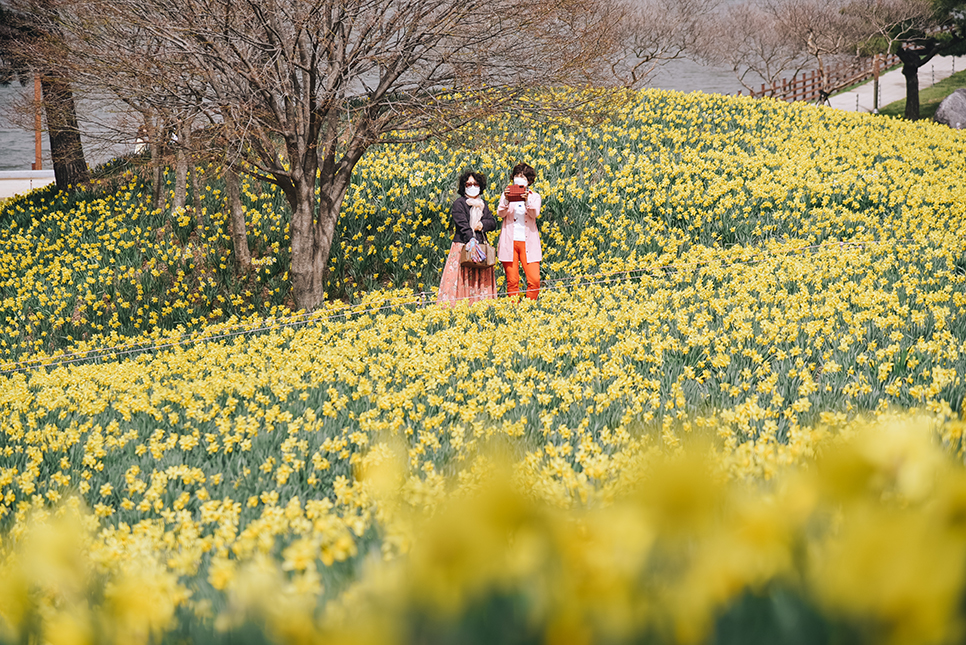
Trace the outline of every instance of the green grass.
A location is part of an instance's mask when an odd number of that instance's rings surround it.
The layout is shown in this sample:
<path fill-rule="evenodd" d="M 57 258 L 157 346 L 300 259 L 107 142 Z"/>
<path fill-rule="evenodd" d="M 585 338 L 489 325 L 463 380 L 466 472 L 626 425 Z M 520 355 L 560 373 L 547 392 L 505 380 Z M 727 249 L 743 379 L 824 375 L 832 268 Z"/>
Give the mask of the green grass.
<path fill-rule="evenodd" d="M 966 87 L 966 71 L 960 71 L 933 85 L 920 90 L 920 119 L 932 119 L 942 100 L 959 88 Z M 888 104 L 880 109 L 880 114 L 903 118 L 906 103 L 905 99 Z"/>

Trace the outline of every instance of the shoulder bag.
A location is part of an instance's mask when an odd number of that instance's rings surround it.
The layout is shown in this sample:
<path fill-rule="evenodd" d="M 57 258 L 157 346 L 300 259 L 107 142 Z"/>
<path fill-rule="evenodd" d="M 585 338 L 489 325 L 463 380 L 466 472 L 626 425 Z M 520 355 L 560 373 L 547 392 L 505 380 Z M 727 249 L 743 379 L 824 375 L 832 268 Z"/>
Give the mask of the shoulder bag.
<path fill-rule="evenodd" d="M 482 268 L 486 268 L 493 267 L 496 262 L 496 253 L 494 247 L 487 242 L 479 243 L 474 236 L 461 250 L 460 255 L 460 264 L 465 267 Z M 476 253 L 474 247 L 477 247 Z"/>

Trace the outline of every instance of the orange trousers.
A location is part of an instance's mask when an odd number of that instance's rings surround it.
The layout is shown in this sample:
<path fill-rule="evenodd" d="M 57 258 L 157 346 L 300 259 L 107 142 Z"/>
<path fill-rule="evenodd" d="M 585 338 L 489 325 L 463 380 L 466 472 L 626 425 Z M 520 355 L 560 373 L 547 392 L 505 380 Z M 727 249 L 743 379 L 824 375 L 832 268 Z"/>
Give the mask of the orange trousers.
<path fill-rule="evenodd" d="M 533 300 L 537 299 L 540 287 L 540 262 L 526 262 L 526 241 L 513 241 L 513 262 L 502 262 L 505 271 L 507 287 L 507 295 L 510 297 L 518 295 L 520 279 L 518 263 L 523 263 L 527 286 L 526 293 L 527 297 Z"/>

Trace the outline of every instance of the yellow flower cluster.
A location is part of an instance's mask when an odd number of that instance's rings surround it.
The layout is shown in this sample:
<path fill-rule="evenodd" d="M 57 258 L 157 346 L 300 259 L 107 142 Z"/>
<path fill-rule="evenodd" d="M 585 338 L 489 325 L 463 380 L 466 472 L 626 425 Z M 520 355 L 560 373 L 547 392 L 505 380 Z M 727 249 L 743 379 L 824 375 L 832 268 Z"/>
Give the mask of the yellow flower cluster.
<path fill-rule="evenodd" d="M 0 219 L 4 232 L 0 246 L 0 282 L 3 298 L 0 302 L 0 358 L 14 358 L 42 351 L 117 344 L 119 339 L 160 329 L 197 330 L 211 322 L 258 313 L 288 312 L 281 304 L 288 291 L 286 270 L 273 260 L 285 243 L 279 214 L 269 222 L 258 209 L 278 210 L 279 195 L 253 192 L 254 185 L 243 186 L 249 226 L 257 259 L 256 270 L 242 282 L 235 278 L 224 195 L 211 184 L 197 188 L 193 208 L 169 212 L 149 208 L 150 190 L 130 169 L 109 182 L 105 180 L 71 194 L 42 190 L 5 202 Z"/>
<path fill-rule="evenodd" d="M 931 436 L 960 458 L 966 366 L 963 140 L 951 131 L 775 102 L 650 91 L 611 95 L 574 120 L 501 118 L 472 125 L 457 139 L 378 149 L 361 162 L 347 198 L 330 275 L 330 293 L 358 297 L 354 306 L 335 303 L 302 318 L 228 318 L 270 308 L 243 290 L 285 292 L 285 223 L 277 191 L 246 186 L 257 274 L 247 287 L 231 281 L 223 197 L 210 187 L 189 211 L 169 215 L 144 209 L 144 188 L 133 175 L 118 194 L 41 204 L 42 196 L 4 204 L 0 273 L 3 356 L 53 360 L 39 349 L 89 350 L 134 343 L 155 347 L 137 354 L 0 373 L 0 518 L 3 565 L 17 584 L 0 602 L 5 628 L 18 634 L 42 624 L 48 642 L 70 632 L 91 640 L 147 642 L 186 617 L 228 631 L 255 617 L 280 640 L 297 642 L 364 622 L 378 634 L 432 627 L 437 609 L 458 623 L 481 602 L 509 610 L 522 604 L 549 641 L 619 639 L 649 631 L 675 641 L 700 641 L 741 594 L 790 594 L 800 611 L 875 627 L 872 639 L 942 641 L 958 627 L 952 599 L 962 590 L 957 513 L 963 473 L 928 443 Z M 541 223 L 548 283 L 537 302 L 498 301 L 443 310 L 412 294 L 435 283 L 450 240 L 446 213 L 459 171 L 472 166 L 490 175 L 492 186 L 518 158 L 534 164 L 546 209 Z M 52 521 L 74 514 L 92 561 L 51 588 L 30 559 Z M 929 415 L 913 431 L 891 427 L 907 408 Z M 496 461 L 510 464 L 500 482 L 487 475 Z M 138 585 L 149 591 L 150 608 L 130 597 Z M 261 604 L 259 589 L 277 589 L 272 606 Z M 364 618 L 388 606 L 385 623 Z M 89 606 L 90 592 L 107 604 Z"/>
<path fill-rule="evenodd" d="M 535 167 L 544 209 L 540 225 L 545 251 L 541 268 L 545 279 L 569 278 L 584 273 L 635 268 L 686 258 L 689 251 L 735 245 L 759 245 L 775 239 L 810 244 L 842 240 L 911 241 L 942 245 L 960 261 L 958 242 L 965 195 L 959 159 L 964 152 L 964 141 L 946 128 L 868 117 L 805 105 L 649 90 L 641 93 L 560 94 L 560 103 L 589 102 L 584 112 L 574 119 L 508 116 L 475 123 L 448 139 L 415 147 L 390 146 L 362 159 L 346 198 L 334 262 L 338 280 L 366 286 L 388 283 L 428 290 L 438 282 L 438 266 L 453 234 L 444 229 L 460 172 L 473 168 L 486 174 L 491 184 L 484 194 L 494 209 L 510 168 L 522 159 Z"/>
<path fill-rule="evenodd" d="M 706 260 L 709 254 L 734 245 L 759 247 L 776 242 L 797 246 L 842 241 L 876 241 L 903 263 L 914 263 L 925 279 L 937 279 L 935 263 L 960 274 L 964 265 L 958 225 L 966 203 L 959 160 L 966 151 L 961 138 L 936 125 L 906 123 L 799 105 L 700 94 L 684 95 L 662 91 L 589 93 L 560 91 L 548 100 L 585 106 L 573 117 L 498 117 L 473 123 L 450 138 L 421 144 L 375 146 L 356 167 L 334 239 L 327 289 L 330 298 L 357 301 L 367 292 L 387 287 L 429 292 L 435 288 L 452 235 L 448 212 L 460 172 L 473 167 L 491 179 L 485 195 L 493 208 L 510 166 L 527 159 L 537 170 L 536 188 L 545 197 L 541 228 L 545 250 L 542 273 L 545 280 L 572 279 L 579 275 Z M 195 332 L 210 324 L 258 315 L 288 315 L 288 205 L 278 188 L 247 179 L 241 187 L 255 272 L 241 279 L 233 275 L 233 250 L 228 233 L 226 196 L 217 166 L 201 166 L 194 170 L 189 208 L 176 212 L 150 210 L 148 185 L 132 171 L 71 197 L 42 192 L 6 202 L 0 214 L 0 290 L 1 359 L 66 348 L 81 342 L 107 346 L 161 328 Z M 921 260 L 923 244 L 934 257 Z"/>
<path fill-rule="evenodd" d="M 334 594 L 322 588 L 339 564 L 356 555 L 363 529 L 329 501 L 289 499 L 238 532 L 239 504 L 228 501 L 202 503 L 195 525 L 183 510 L 164 520 L 97 531 L 97 520 L 79 512 L 76 497 L 52 511 L 36 508 L 13 532 L 13 547 L 0 554 L 0 638 L 39 638 L 50 643 L 152 643 L 177 626 L 193 640 L 242 639 L 257 628 L 276 643 L 401 643 L 443 640 L 455 632 L 470 644 L 525 636 L 528 642 L 635 642 L 643 635 L 658 643 L 697 643 L 722 630 L 765 629 L 774 642 L 820 642 L 843 637 L 851 642 L 940 643 L 958 635 L 964 626 L 960 598 L 966 590 L 966 472 L 938 445 L 935 419 L 906 417 L 850 426 L 848 433 L 822 436 L 818 458 L 785 471 L 767 486 L 728 478 L 711 445 L 701 441 L 671 454 L 651 451 L 624 465 L 622 483 L 608 504 L 559 509 L 532 495 L 535 474 L 492 444 L 432 487 L 407 465 L 405 442 L 395 439 L 374 445 L 357 463 L 356 482 L 339 493 L 374 512 L 385 540 L 405 549 L 406 558 L 365 558 L 355 577 Z M 206 564 L 209 592 L 198 587 L 196 570 L 205 548 L 215 553 Z M 943 429 L 947 441 L 962 432 L 961 423 Z M 194 618 L 175 618 L 178 607 L 189 608 Z M 283 533 L 290 534 L 286 547 L 277 546 Z"/>
<path fill-rule="evenodd" d="M 501 468 L 502 461 L 482 459 L 430 516 L 418 513 L 410 519 L 414 538 L 410 557 L 372 568 L 342 602 L 329 607 L 327 627 L 357 643 L 374 630 L 384 642 L 407 642 L 414 616 L 423 623 L 421 636 L 451 634 L 455 624 L 474 625 L 474 612 L 485 612 L 490 620 L 509 622 L 504 633 L 534 635 L 533 642 L 636 642 L 645 634 L 654 642 L 705 642 L 710 632 L 732 623 L 760 636 L 763 625 L 775 621 L 767 642 L 825 642 L 843 637 L 851 642 L 930 643 L 958 637 L 965 617 L 960 602 L 966 583 L 962 513 L 966 502 L 966 471 L 939 448 L 929 420 L 907 418 L 851 427 L 847 437 L 823 438 L 819 457 L 806 468 L 789 470 L 767 487 L 727 479 L 709 446 L 697 443 L 672 455 L 649 455 L 626 469 L 627 479 L 612 504 L 557 511 L 533 499 L 528 478 Z M 749 620 L 740 601 L 775 603 Z M 385 508 L 399 506 L 391 496 L 378 498 Z"/>

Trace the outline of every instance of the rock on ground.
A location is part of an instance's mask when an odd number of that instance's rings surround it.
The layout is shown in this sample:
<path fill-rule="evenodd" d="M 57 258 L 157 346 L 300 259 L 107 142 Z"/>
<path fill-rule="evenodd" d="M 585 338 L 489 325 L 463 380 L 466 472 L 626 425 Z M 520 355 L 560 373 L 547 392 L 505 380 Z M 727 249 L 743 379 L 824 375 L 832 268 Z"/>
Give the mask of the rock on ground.
<path fill-rule="evenodd" d="M 966 126 L 966 88 L 960 88 L 945 98 L 940 105 L 934 116 L 935 121 L 945 124 L 955 129 L 961 129 Z"/>

